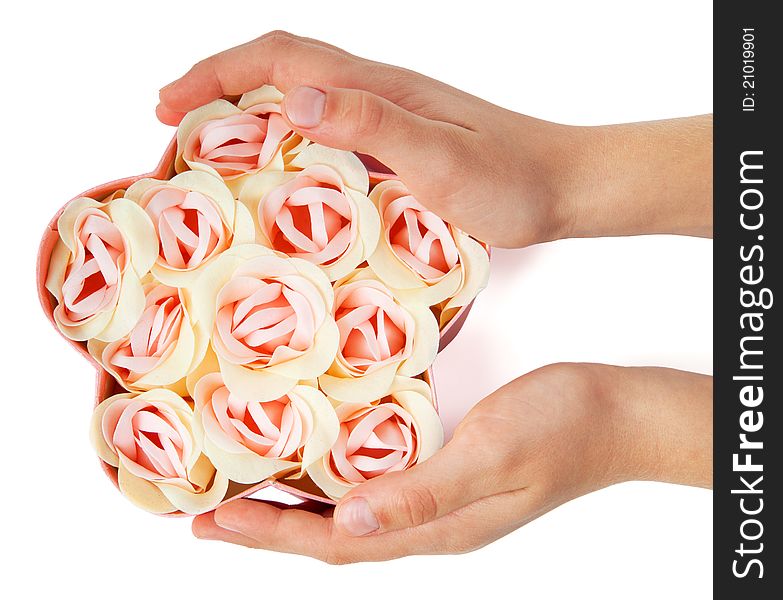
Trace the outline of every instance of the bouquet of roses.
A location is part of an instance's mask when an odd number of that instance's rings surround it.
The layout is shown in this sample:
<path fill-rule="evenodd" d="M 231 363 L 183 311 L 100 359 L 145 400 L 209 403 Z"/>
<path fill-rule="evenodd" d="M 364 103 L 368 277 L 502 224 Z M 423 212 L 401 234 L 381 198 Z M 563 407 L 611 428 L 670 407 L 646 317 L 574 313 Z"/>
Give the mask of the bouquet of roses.
<path fill-rule="evenodd" d="M 317 145 L 291 131 L 280 113 L 281 93 L 269 85 L 243 95 L 236 104 L 220 99 L 187 114 L 155 177 L 138 177 L 105 185 L 65 205 L 45 236 L 39 261 L 42 306 L 61 332 L 99 367 L 99 391 L 90 434 L 98 455 L 126 498 L 152 513 L 199 514 L 278 480 L 307 496 L 336 500 L 354 485 L 387 472 L 405 469 L 431 456 L 442 444 L 443 432 L 437 413 L 429 368 L 451 327 L 451 336 L 477 293 L 487 284 L 488 248 L 426 210 L 394 175 L 369 172 L 358 155 Z"/>

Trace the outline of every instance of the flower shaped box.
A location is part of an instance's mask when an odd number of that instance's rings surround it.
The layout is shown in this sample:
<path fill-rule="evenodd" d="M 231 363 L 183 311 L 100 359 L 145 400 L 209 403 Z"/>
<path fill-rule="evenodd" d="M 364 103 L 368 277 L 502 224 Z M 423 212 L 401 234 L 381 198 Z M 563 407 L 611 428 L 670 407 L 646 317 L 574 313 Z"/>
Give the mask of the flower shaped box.
<path fill-rule="evenodd" d="M 198 514 L 271 485 L 297 497 L 332 503 L 354 485 L 388 471 L 407 468 L 433 454 L 443 442 L 430 363 L 455 336 L 488 275 L 488 248 L 426 211 L 395 176 L 373 159 L 313 144 L 288 129 L 280 114 L 281 94 L 269 85 L 244 95 L 236 104 L 220 99 L 187 114 L 154 172 L 93 187 L 65 205 L 52 219 L 41 241 L 36 276 L 43 311 L 65 339 L 97 369 L 91 438 L 107 475 L 132 502 L 156 514 Z"/>

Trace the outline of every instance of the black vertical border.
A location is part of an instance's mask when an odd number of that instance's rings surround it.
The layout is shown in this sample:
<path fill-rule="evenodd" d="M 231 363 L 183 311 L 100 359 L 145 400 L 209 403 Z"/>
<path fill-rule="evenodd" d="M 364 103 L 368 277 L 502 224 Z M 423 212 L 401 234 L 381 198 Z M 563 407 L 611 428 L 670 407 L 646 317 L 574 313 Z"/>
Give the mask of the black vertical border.
<path fill-rule="evenodd" d="M 779 115 L 783 108 L 782 94 L 783 26 L 772 14 L 778 3 L 734 1 L 714 3 L 714 394 L 714 597 L 719 598 L 766 599 L 783 597 L 783 540 L 780 515 L 783 510 L 783 489 L 780 466 L 783 461 L 783 390 L 781 384 L 783 365 L 781 322 L 779 304 L 783 304 L 781 281 L 783 214 L 781 146 L 779 139 L 783 134 Z M 740 389 L 749 382 L 734 380 L 734 376 L 750 373 L 739 369 L 741 337 L 748 335 L 763 335 L 763 369 L 752 372 L 763 376 L 764 401 L 754 409 L 763 413 L 763 429 L 747 436 L 763 442 L 764 448 L 753 452 L 753 462 L 763 464 L 763 473 L 740 473 L 733 470 L 733 455 L 738 452 L 742 463 L 744 451 L 740 450 L 741 414 L 748 409 L 739 402 Z M 740 287 L 747 289 L 769 287 L 775 297 L 773 307 L 763 311 L 764 327 L 762 334 L 740 329 L 744 309 L 740 302 Z M 748 187 L 758 187 L 765 199 L 758 212 L 764 214 L 764 225 L 754 232 L 742 228 L 740 194 Z M 740 278 L 740 269 L 749 262 L 741 260 L 740 247 L 748 251 L 755 243 L 763 246 L 764 260 L 751 262 L 764 268 L 764 281 L 757 286 L 744 285 Z M 740 154 L 747 150 L 763 150 L 763 184 L 751 186 L 740 184 Z M 754 28 L 754 89 L 743 88 L 743 28 Z M 743 540 L 741 532 L 743 520 L 756 518 L 763 524 L 763 534 L 756 540 Z M 765 479 L 756 487 L 763 489 L 763 495 L 731 493 L 743 487 L 741 476 L 752 482 L 761 474 Z M 741 573 L 751 558 L 759 558 L 764 566 L 763 579 L 756 565 L 744 578 L 735 576 L 734 569 Z M 746 498 L 746 508 L 755 509 L 763 497 L 764 509 L 755 517 L 741 513 L 740 499 Z M 743 111 L 743 99 L 753 93 L 755 111 Z M 755 550 L 763 543 L 763 551 L 755 555 L 738 553 L 741 544 Z M 760 531 L 754 522 L 744 528 L 752 538 Z"/>

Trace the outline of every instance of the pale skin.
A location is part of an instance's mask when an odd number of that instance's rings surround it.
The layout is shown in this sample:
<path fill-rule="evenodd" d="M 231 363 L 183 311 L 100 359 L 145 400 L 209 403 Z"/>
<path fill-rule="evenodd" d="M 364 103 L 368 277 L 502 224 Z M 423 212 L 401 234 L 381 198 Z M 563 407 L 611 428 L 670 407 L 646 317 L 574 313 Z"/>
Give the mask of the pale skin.
<path fill-rule="evenodd" d="M 318 143 L 373 155 L 400 176 L 421 203 L 461 229 L 494 246 L 513 248 L 563 238 L 669 233 L 705 237 L 712 236 L 712 119 L 710 115 L 643 123 L 592 127 L 563 126 L 509 111 L 412 71 L 363 59 L 321 42 L 276 31 L 197 63 L 186 75 L 162 89 L 157 114 L 164 123 L 177 124 L 185 112 L 219 97 L 234 97 L 269 82 L 284 92 L 283 115 L 295 131 Z M 626 368 L 594 364 L 554 364 L 521 376 L 479 402 L 461 422 L 450 441 L 435 456 L 407 471 L 383 475 L 351 489 L 333 511 L 313 512 L 310 505 L 288 508 L 241 499 L 193 520 L 196 537 L 311 556 L 330 563 L 385 560 L 411 554 L 461 553 L 484 546 L 567 501 L 615 483 L 634 480 L 654 480 L 704 487 L 712 486 L 712 377 L 661 368 Z"/>

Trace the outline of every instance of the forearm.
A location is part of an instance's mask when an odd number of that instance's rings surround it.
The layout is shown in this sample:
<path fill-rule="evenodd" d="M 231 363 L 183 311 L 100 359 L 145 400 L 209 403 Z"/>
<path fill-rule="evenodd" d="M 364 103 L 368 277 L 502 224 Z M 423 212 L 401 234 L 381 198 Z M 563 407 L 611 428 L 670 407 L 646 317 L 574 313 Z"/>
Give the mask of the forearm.
<path fill-rule="evenodd" d="M 561 144 L 562 175 L 558 179 L 557 191 L 567 216 L 562 237 L 589 237 L 652 234 L 673 234 L 712 237 L 712 115 L 630 124 L 589 127 L 566 127 L 560 129 L 557 143 Z"/>
<path fill-rule="evenodd" d="M 617 468 L 626 479 L 662 481 L 704 487 L 712 487 L 712 377 L 665 368 L 627 368 L 605 366 L 604 372 L 608 397 L 612 407 Z"/>

